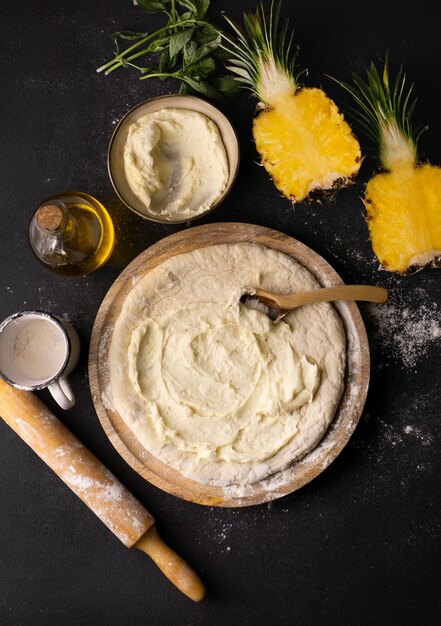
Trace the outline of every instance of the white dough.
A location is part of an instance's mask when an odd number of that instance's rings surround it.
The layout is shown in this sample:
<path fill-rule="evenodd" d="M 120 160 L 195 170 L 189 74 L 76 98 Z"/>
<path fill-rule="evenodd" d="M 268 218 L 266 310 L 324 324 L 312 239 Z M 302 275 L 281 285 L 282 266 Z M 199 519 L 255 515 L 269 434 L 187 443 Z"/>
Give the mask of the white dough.
<path fill-rule="evenodd" d="M 145 115 L 130 126 L 124 150 L 124 167 L 127 181 L 133 192 L 144 205 L 148 214 L 172 220 L 189 219 L 206 211 L 219 199 L 226 188 L 229 174 L 227 155 L 218 129 L 214 122 L 201 113 L 183 109 L 170 109 L 166 108 Z"/>
<path fill-rule="evenodd" d="M 343 389 L 345 362 L 345 337 L 340 319 L 331 304 L 323 303 L 298 308 L 274 325 L 264 312 L 243 306 L 238 299 L 245 288 L 259 288 L 276 293 L 287 293 L 306 290 L 320 286 L 310 272 L 288 256 L 263 246 L 244 243 L 215 245 L 172 257 L 150 272 L 135 285 L 127 297 L 115 326 L 110 351 L 111 403 L 144 447 L 166 464 L 197 481 L 219 486 L 241 485 L 256 482 L 284 469 L 303 456 L 319 442 L 332 420 Z"/>

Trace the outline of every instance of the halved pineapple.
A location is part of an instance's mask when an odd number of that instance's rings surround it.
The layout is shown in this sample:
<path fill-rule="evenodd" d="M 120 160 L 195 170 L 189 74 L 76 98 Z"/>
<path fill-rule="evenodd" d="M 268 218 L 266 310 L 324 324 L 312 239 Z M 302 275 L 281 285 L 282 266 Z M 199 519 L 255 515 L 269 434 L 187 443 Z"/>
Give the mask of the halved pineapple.
<path fill-rule="evenodd" d="M 417 166 L 395 168 L 390 172 L 381 173 L 373 177 L 366 186 L 365 201 L 369 228 L 374 252 L 384 268 L 397 273 L 405 273 L 435 262 L 441 255 L 441 169 L 428 164 Z"/>
<path fill-rule="evenodd" d="M 414 135 L 410 122 L 410 117 L 414 104 L 410 104 L 412 86 L 405 92 L 405 78 L 401 69 L 391 89 L 387 59 L 381 77 L 373 63 L 367 73 L 367 82 L 354 75 L 355 88 L 339 83 L 352 94 L 362 111 L 358 116 L 361 122 L 379 146 L 380 162 L 385 171 L 374 176 L 367 184 L 364 201 L 373 250 L 383 268 L 392 272 L 403 274 L 420 269 L 429 264 L 438 265 L 441 260 L 441 169 L 428 163 L 419 164 L 417 158 L 417 141 L 419 134 Z"/>
<path fill-rule="evenodd" d="M 346 185 L 358 170 L 361 155 L 358 143 L 334 102 L 328 98 L 322 90 L 314 88 L 304 88 L 298 90 L 293 96 L 291 92 L 281 95 L 272 101 L 272 108 L 262 111 L 254 120 L 253 131 L 256 147 L 262 158 L 262 162 L 278 189 L 287 197 L 295 201 L 304 199 L 314 191 L 321 191 Z"/>
<path fill-rule="evenodd" d="M 349 126 L 335 104 L 320 88 L 300 88 L 294 72 L 295 55 L 291 59 L 292 35 L 286 40 L 288 24 L 278 31 L 278 14 L 273 15 L 273 3 L 269 16 L 265 16 L 262 6 L 253 14 L 244 14 L 244 33 L 231 20 L 227 20 L 237 34 L 237 41 L 223 33 L 224 47 L 231 56 L 229 69 L 236 74 L 236 79 L 246 88 L 251 89 L 259 99 L 258 114 L 254 121 L 253 132 L 256 147 L 261 156 L 263 165 L 273 179 L 276 186 L 283 194 L 294 202 L 301 201 L 348 185 L 359 170 L 361 159 L 360 147 Z"/>

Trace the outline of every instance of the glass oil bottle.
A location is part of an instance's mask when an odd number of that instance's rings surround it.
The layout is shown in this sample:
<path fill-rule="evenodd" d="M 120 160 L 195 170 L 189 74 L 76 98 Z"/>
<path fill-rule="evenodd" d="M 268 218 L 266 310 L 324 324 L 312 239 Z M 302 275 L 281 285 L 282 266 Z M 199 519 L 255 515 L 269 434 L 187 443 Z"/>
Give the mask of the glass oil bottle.
<path fill-rule="evenodd" d="M 72 192 L 54 196 L 42 203 L 33 214 L 29 226 L 29 239 L 32 251 L 38 259 L 49 269 L 59 274 L 72 276 L 87 274 L 101 267 L 108 259 L 112 252 L 114 244 L 114 229 L 112 221 L 108 213 L 102 204 L 90 195 L 80 192 Z"/>

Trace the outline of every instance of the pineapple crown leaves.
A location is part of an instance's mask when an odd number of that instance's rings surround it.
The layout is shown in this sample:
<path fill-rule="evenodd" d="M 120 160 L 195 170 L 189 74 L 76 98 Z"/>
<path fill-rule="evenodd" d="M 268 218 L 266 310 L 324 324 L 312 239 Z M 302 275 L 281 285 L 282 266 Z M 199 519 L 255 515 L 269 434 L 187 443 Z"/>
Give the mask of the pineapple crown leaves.
<path fill-rule="evenodd" d="M 294 30 L 288 35 L 289 23 L 287 19 L 283 26 L 279 28 L 281 3 L 276 4 L 272 0 L 269 15 L 265 14 L 263 4 L 259 5 L 255 13 L 243 13 L 243 29 L 227 16 L 224 17 L 234 32 L 235 38 L 221 32 L 222 41 L 220 45 L 227 53 L 229 57 L 227 69 L 235 74 L 234 78 L 242 87 L 251 90 L 262 102 L 267 103 L 271 96 L 271 81 L 286 84 L 292 92 L 296 90 L 298 78 L 303 72 L 295 74 L 295 64 L 298 52 L 298 46 L 293 53 L 293 44 Z"/>
<path fill-rule="evenodd" d="M 407 145 L 407 151 L 412 153 L 412 160 L 417 161 L 417 143 L 421 133 L 425 131 L 427 127 L 413 129 L 411 121 L 412 114 L 417 101 L 416 97 L 411 99 L 413 91 L 413 83 L 407 88 L 407 79 L 401 66 L 393 82 L 390 78 L 388 56 L 387 54 L 381 75 L 373 62 L 366 71 L 366 81 L 353 72 L 352 76 L 355 86 L 349 85 L 337 79 L 330 77 L 350 94 L 358 107 L 350 107 L 350 112 L 366 134 L 380 150 L 380 158 L 383 164 L 388 167 L 387 161 L 391 160 L 387 153 L 391 150 L 399 150 L 398 144 Z"/>

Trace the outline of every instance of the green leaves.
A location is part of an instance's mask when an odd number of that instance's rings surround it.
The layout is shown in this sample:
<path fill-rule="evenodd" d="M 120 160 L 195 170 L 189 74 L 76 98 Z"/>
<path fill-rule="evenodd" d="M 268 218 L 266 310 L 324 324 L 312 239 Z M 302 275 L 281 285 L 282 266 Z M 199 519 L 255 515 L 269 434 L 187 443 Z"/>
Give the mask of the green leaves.
<path fill-rule="evenodd" d="M 389 64 L 387 54 L 383 69 L 380 73 L 373 62 L 366 71 L 366 78 L 353 74 L 354 86 L 331 77 L 336 82 L 352 96 L 356 104 L 356 108 L 351 110 L 352 114 L 363 129 L 377 145 L 381 142 L 382 129 L 389 124 L 395 124 L 400 131 L 415 144 L 422 131 L 420 129 L 412 130 L 411 117 L 417 98 L 411 100 L 414 85 L 408 85 L 402 66 L 398 71 L 394 81 L 390 81 Z"/>
<path fill-rule="evenodd" d="M 112 34 L 112 38 L 114 42 L 115 48 L 115 54 L 118 55 L 120 51 L 119 44 L 121 40 L 125 41 L 130 40 L 132 41 L 141 39 L 147 36 L 147 33 L 136 32 L 132 31 L 121 31 Z"/>
<path fill-rule="evenodd" d="M 210 0 L 177 0 L 177 3 L 181 6 L 188 9 L 196 15 L 201 18 L 205 16 L 210 4 Z"/>
<path fill-rule="evenodd" d="M 207 13 L 210 4 L 210 0 L 196 0 L 195 3 L 196 6 L 200 17 L 204 17 Z"/>
<path fill-rule="evenodd" d="M 234 98 L 238 96 L 240 92 L 240 87 L 238 83 L 233 76 L 229 75 L 225 75 L 217 78 L 213 81 L 214 85 L 217 89 L 226 99 L 230 99 Z"/>
<path fill-rule="evenodd" d="M 200 93 L 208 98 L 216 100 L 220 100 L 220 93 L 211 85 L 206 81 L 202 80 L 198 80 L 194 78 L 187 76 L 184 80 L 192 89 L 194 91 Z"/>
<path fill-rule="evenodd" d="M 170 4 L 174 5 L 176 4 L 186 9 L 196 17 L 203 18 L 207 12 L 210 4 L 210 0 L 177 0 L 174 2 L 171 0 L 134 0 L 134 3 L 147 13 L 167 12 L 170 8 Z"/>
<path fill-rule="evenodd" d="M 98 72 L 105 71 L 106 75 L 121 67 L 138 69 L 141 81 L 155 77 L 160 79 L 175 78 L 181 81 L 181 91 L 188 93 L 199 93 L 211 99 L 223 100 L 236 94 L 239 88 L 232 76 L 217 76 L 219 70 L 224 64 L 223 54 L 220 48 L 221 40 L 221 33 L 215 26 L 206 20 L 206 15 L 210 5 L 210 0 L 133 0 L 143 11 L 149 13 L 163 13 L 166 20 L 164 26 L 151 33 L 144 32 L 124 31 L 114 33 L 115 55 L 113 59 L 99 68 Z M 137 59 L 146 55 L 149 63 L 144 66 L 138 65 Z M 133 43 L 123 50 L 119 47 L 125 41 Z"/>
<path fill-rule="evenodd" d="M 196 92 L 201 94 L 208 98 L 221 102 L 237 96 L 239 93 L 240 89 L 234 77 L 227 75 L 225 76 L 217 77 L 210 83 L 207 81 L 200 78 L 192 78 L 188 76 L 184 79 L 186 87 L 182 91 L 186 93 Z M 192 89 L 188 90 L 188 85 Z"/>
<path fill-rule="evenodd" d="M 183 59 L 185 66 L 189 69 L 194 69 L 194 66 L 201 62 L 201 60 L 210 55 L 216 50 L 220 42 L 220 38 L 216 38 L 216 39 L 206 44 L 200 45 L 199 47 L 195 41 L 190 42 L 190 46 L 187 46 L 183 54 Z"/>
<path fill-rule="evenodd" d="M 169 44 L 169 53 L 170 59 L 173 59 L 184 47 L 188 43 L 192 37 L 195 29 L 192 27 L 179 32 L 178 32 L 171 36 Z"/>
<path fill-rule="evenodd" d="M 137 0 L 133 2 L 136 4 L 143 10 L 148 13 L 162 12 L 167 10 L 167 6 L 170 2 L 170 0 L 166 0 L 162 1 L 158 0 Z"/>
<path fill-rule="evenodd" d="M 170 55 L 169 48 L 165 48 L 167 49 L 164 49 L 160 56 L 159 64 L 158 69 L 160 73 L 164 73 L 169 66 L 170 62 Z"/>

